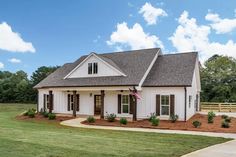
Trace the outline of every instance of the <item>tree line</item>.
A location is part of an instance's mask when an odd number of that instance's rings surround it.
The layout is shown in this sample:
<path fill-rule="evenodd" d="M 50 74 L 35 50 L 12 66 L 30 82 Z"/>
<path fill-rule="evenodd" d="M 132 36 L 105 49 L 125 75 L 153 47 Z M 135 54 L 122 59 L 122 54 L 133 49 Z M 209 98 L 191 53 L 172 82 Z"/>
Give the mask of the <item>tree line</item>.
<path fill-rule="evenodd" d="M 236 59 L 231 57 L 225 56 L 214 55 L 207 60 L 200 68 L 201 82 L 201 101 L 208 102 L 236 102 Z M 37 90 L 32 88 L 37 84 L 58 68 L 58 66 L 50 67 L 42 66 L 35 71 L 29 79 L 27 75 L 24 71 L 18 71 L 14 73 L 7 71 L 0 71 L 0 103 L 14 103 L 12 102 L 21 103 L 37 103 Z"/>
<path fill-rule="evenodd" d="M 58 67 L 59 66 L 51 67 L 42 66 L 35 71 L 30 78 L 28 78 L 27 73 L 21 70 L 14 73 L 7 71 L 0 71 L 0 103 L 36 103 L 37 101 L 37 90 L 32 88 L 50 74 L 55 71 Z"/>

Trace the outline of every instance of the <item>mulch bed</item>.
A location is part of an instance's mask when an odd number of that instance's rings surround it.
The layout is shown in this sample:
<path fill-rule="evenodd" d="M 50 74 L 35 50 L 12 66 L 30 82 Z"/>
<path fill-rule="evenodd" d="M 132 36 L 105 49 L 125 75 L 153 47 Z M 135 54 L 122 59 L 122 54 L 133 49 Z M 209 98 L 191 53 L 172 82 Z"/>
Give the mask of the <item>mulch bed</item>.
<path fill-rule="evenodd" d="M 221 124 L 222 120 L 221 116 L 216 116 L 214 119 L 214 123 L 212 124 L 208 124 L 207 117 L 207 115 L 197 114 L 190 119 L 186 122 L 180 121 L 173 123 L 171 121 L 167 120 L 160 120 L 160 122 L 159 126 L 152 126 L 150 122 L 147 120 L 141 120 L 134 122 L 128 122 L 127 125 L 121 125 L 118 120 L 115 120 L 115 122 L 109 122 L 105 120 L 101 119 L 96 119 L 95 123 L 89 123 L 86 121 L 81 122 L 84 124 L 91 125 L 108 126 L 125 127 L 146 128 L 161 129 L 180 130 L 198 131 L 209 132 L 215 132 L 232 133 L 236 133 L 236 118 L 231 118 L 230 128 L 221 128 Z M 201 128 L 194 128 L 194 126 L 192 124 L 193 120 L 194 121 L 197 120 L 201 122 L 203 124 L 199 127 Z"/>
<path fill-rule="evenodd" d="M 50 120 L 42 115 L 40 114 L 35 114 L 35 117 L 33 118 L 31 118 L 27 116 L 20 115 L 16 116 L 16 119 L 19 120 L 30 120 L 43 121 L 50 122 L 48 121 L 53 122 L 60 122 L 66 120 L 73 119 L 73 117 L 65 116 L 57 116 L 56 119 L 52 120 Z"/>

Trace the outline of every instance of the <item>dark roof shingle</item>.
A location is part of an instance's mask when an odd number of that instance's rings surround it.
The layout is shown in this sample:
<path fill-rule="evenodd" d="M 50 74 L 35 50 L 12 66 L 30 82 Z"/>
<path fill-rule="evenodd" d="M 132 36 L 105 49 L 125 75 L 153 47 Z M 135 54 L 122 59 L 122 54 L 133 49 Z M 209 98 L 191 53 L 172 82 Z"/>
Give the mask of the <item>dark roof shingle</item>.
<path fill-rule="evenodd" d="M 138 85 L 145 73 L 154 57 L 160 49 L 158 48 L 151 49 L 137 50 L 132 51 L 120 52 L 113 53 L 99 54 L 97 55 L 116 68 L 120 69 L 126 76 L 112 76 L 104 77 L 82 78 L 68 78 L 64 79 L 65 76 L 84 60 L 88 56 L 83 56 L 73 63 L 68 63 L 64 65 L 35 86 L 35 88 L 58 87 L 76 87 L 109 86 L 129 86 Z"/>
<path fill-rule="evenodd" d="M 145 80 L 143 84 L 143 86 L 191 86 L 192 82 L 193 75 L 195 67 L 195 65 L 197 57 L 197 52 L 189 52 L 191 53 L 186 53 L 170 54 L 158 56 L 157 60 L 153 66 L 150 72 Z"/>

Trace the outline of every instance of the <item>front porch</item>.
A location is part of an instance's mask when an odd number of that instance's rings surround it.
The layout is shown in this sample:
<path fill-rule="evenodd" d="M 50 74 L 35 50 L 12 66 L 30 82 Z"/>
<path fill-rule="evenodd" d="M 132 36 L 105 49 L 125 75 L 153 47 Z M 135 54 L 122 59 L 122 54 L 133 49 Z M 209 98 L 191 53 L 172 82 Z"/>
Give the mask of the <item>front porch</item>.
<path fill-rule="evenodd" d="M 69 88 L 41 90 L 39 93 L 38 111 L 42 110 L 50 112 L 70 115 L 82 117 L 85 116 L 94 116 L 99 117 L 103 120 L 107 113 L 108 114 L 114 113 L 119 117 L 123 117 L 130 118 L 134 121 L 138 120 L 137 119 L 137 99 L 132 94 L 129 89 L 134 87 L 128 87 L 100 88 L 94 87 L 96 88 Z M 39 99 L 43 97 L 43 101 L 39 101 L 42 99 Z"/>

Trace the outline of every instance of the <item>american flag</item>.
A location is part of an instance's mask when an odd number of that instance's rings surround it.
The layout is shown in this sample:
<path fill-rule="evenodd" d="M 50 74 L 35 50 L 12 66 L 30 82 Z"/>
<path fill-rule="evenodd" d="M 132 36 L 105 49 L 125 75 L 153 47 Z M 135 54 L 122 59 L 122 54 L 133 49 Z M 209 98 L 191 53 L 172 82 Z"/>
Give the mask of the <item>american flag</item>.
<path fill-rule="evenodd" d="M 136 99 L 141 99 L 141 97 L 138 93 L 136 87 L 135 89 L 135 86 L 133 90 L 129 88 L 130 91 L 132 95 L 136 97 Z"/>

